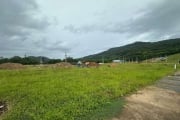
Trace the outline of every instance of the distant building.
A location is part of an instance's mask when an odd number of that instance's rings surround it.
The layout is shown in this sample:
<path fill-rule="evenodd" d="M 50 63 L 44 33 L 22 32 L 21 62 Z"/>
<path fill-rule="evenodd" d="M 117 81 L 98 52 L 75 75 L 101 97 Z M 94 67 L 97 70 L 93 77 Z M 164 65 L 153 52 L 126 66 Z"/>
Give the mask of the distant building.
<path fill-rule="evenodd" d="M 1 57 L 0 55 L 0 60 L 3 59 L 2 55 Z"/>
<path fill-rule="evenodd" d="M 77 64 L 78 67 L 82 67 L 82 62 L 80 61 L 78 61 Z"/>
<path fill-rule="evenodd" d="M 168 58 L 166 57 L 159 57 L 155 58 L 152 58 L 151 62 L 156 62 L 163 61 L 167 61 Z"/>
<path fill-rule="evenodd" d="M 114 60 L 111 62 L 116 63 L 123 63 L 125 61 L 121 60 Z"/>
<path fill-rule="evenodd" d="M 160 57 L 160 59 L 159 57 L 160 61 L 166 61 L 167 59 L 167 57 Z"/>

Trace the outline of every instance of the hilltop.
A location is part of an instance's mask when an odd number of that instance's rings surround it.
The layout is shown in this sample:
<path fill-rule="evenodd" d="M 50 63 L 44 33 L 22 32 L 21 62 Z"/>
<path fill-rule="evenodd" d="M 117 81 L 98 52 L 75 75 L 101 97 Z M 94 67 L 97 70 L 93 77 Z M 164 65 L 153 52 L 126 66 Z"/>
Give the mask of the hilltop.
<path fill-rule="evenodd" d="M 109 62 L 115 59 L 133 60 L 135 61 L 136 60 L 141 61 L 147 59 L 149 59 L 155 57 L 163 57 L 171 55 L 178 53 L 180 53 L 180 38 L 175 38 L 177 39 L 172 39 L 155 42 L 137 42 L 127 45 L 119 47 L 112 48 L 106 51 L 96 54 L 87 56 L 82 58 L 83 60 L 100 61 L 98 62 L 102 61 L 103 58 L 105 62 Z"/>

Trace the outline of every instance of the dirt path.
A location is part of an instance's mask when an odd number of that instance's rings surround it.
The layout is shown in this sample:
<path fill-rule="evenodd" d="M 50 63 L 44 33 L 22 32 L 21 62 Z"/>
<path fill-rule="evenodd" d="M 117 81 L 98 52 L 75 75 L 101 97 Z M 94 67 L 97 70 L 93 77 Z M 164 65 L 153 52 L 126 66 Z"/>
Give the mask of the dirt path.
<path fill-rule="evenodd" d="M 180 120 L 180 72 L 178 73 L 177 73 L 173 76 L 169 76 L 161 80 L 155 85 L 154 86 L 150 86 L 144 89 L 137 92 L 137 94 L 134 94 L 126 98 L 127 102 L 127 104 L 121 114 L 117 117 L 112 119 L 113 120 Z"/>

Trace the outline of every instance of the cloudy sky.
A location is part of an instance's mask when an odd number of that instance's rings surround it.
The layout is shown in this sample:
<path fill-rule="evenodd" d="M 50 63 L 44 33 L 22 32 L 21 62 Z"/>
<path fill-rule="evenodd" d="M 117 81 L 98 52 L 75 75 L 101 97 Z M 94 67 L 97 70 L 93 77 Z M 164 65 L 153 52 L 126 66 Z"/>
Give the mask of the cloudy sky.
<path fill-rule="evenodd" d="M 7 57 L 28 55 L 41 56 L 46 56 L 52 58 L 59 58 L 63 59 L 66 51 L 69 56 L 76 58 L 92 54 L 98 53 L 113 47 L 121 46 L 138 41 L 148 41 L 152 42 L 165 39 L 180 37 L 180 0 L 0 0 L 0 56 Z"/>

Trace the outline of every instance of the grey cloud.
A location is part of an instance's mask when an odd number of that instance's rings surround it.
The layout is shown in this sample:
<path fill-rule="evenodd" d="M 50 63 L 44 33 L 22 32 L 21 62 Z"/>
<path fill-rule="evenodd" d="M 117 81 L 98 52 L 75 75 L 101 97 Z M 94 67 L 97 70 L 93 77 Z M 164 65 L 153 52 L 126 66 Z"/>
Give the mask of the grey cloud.
<path fill-rule="evenodd" d="M 55 41 L 51 43 L 49 42 L 47 42 L 49 41 L 45 38 L 42 39 L 37 41 L 34 41 L 34 45 L 32 46 L 37 46 L 37 47 L 42 49 L 42 51 L 43 51 L 57 52 L 58 50 L 59 53 L 70 52 L 71 49 L 65 45 L 64 44 L 62 41 Z"/>
<path fill-rule="evenodd" d="M 180 1 L 176 0 L 170 0 L 172 1 L 167 0 L 162 3 L 162 4 L 155 6 L 154 7 L 151 11 L 149 11 L 143 16 L 138 19 L 135 20 L 130 23 L 125 27 L 124 32 L 128 32 L 133 35 L 145 33 L 151 33 L 155 36 L 158 37 L 166 35 L 168 35 L 176 33 L 180 30 L 180 22 L 179 24 L 180 18 L 180 12 L 179 14 L 180 8 Z M 118 28 L 116 31 L 118 32 Z M 151 7 L 153 6 L 148 6 Z"/>
<path fill-rule="evenodd" d="M 45 49 L 51 51 L 59 51 L 60 53 L 69 52 L 70 52 L 70 48 L 66 47 L 68 46 L 63 45 L 63 42 L 61 41 L 57 41 L 49 45 L 45 46 Z"/>
<path fill-rule="evenodd" d="M 64 27 L 64 30 L 71 31 L 69 32 L 76 33 L 86 33 L 94 31 L 101 30 L 101 26 L 90 25 L 86 25 L 81 27 L 76 27 L 72 25 L 68 25 Z"/>
<path fill-rule="evenodd" d="M 32 52 L 37 52 L 39 48 L 33 44 L 33 41 L 38 41 L 38 39 L 40 39 L 42 33 L 50 24 L 47 18 L 41 16 L 41 12 L 39 11 L 39 7 L 35 0 L 0 0 L 0 37 L 1 35 L 0 42 L 0 56 L 5 56 L 7 57 L 13 55 L 23 55 L 27 52 L 31 53 Z M 39 36 L 40 37 L 35 37 L 35 36 Z"/>
<path fill-rule="evenodd" d="M 73 33 L 77 33 L 81 31 L 79 30 L 82 30 L 82 27 L 81 29 L 74 27 L 76 26 L 70 25 L 68 25 L 64 27 L 64 31 L 65 30 L 69 31 Z"/>
<path fill-rule="evenodd" d="M 64 27 L 64 30 L 74 33 L 86 33 L 96 31 L 105 31 L 105 29 L 108 29 L 103 25 L 86 25 L 79 27 L 77 27 L 72 25 L 68 25 Z"/>
<path fill-rule="evenodd" d="M 41 38 L 43 39 L 33 40 L 28 40 L 22 41 L 21 39 L 13 40 L 8 39 L 5 41 L 0 40 L 0 56 L 9 57 L 15 56 L 16 55 L 20 56 L 24 56 L 24 54 L 29 55 L 34 55 L 38 56 L 43 55 L 49 57 L 51 57 L 55 55 L 60 55 L 65 53 L 66 52 L 70 52 L 71 49 L 61 41 L 57 41 L 51 42 L 46 39 L 47 38 Z"/>
<path fill-rule="evenodd" d="M 0 40 L 0 56 L 9 57 L 11 57 L 17 55 L 21 56 L 25 54 L 27 50 L 28 51 L 33 49 L 35 48 L 29 48 L 30 44 L 25 43 L 25 41 L 23 41 L 20 39 L 12 40 L 5 38 L 3 38 L 1 37 L 2 40 Z"/>
<path fill-rule="evenodd" d="M 168 36 L 167 35 L 174 37 L 172 36 L 179 36 L 180 26 L 180 22 L 179 24 L 180 18 L 180 1 L 178 0 L 164 0 L 158 3 L 149 5 L 148 7 L 139 13 L 137 14 L 141 14 L 141 16 L 136 18 L 137 19 L 130 19 L 130 20 L 123 23 L 122 22 L 110 23 L 101 25 L 99 24 L 80 26 L 82 27 L 78 27 L 71 25 L 64 27 L 64 29 L 74 33 L 85 33 L 90 32 L 99 31 L 107 33 L 127 34 L 131 37 L 139 35 L 149 33 L 147 34 L 151 35 L 151 38 L 155 38 L 158 39 L 164 36 Z"/>
<path fill-rule="evenodd" d="M 62 46 L 50 46 L 45 48 L 50 51 L 59 51 L 59 53 L 70 52 L 70 48 L 69 48 Z"/>
<path fill-rule="evenodd" d="M 41 18 L 37 15 L 38 11 L 38 6 L 35 1 L 36 0 L 1 0 L 0 3 L 0 17 L 0 35 L 3 36 L 11 38 L 11 37 L 16 36 L 25 37 L 23 36 L 28 36 L 34 31 L 38 31 L 46 28 L 49 24 L 47 20 L 43 18 Z"/>

